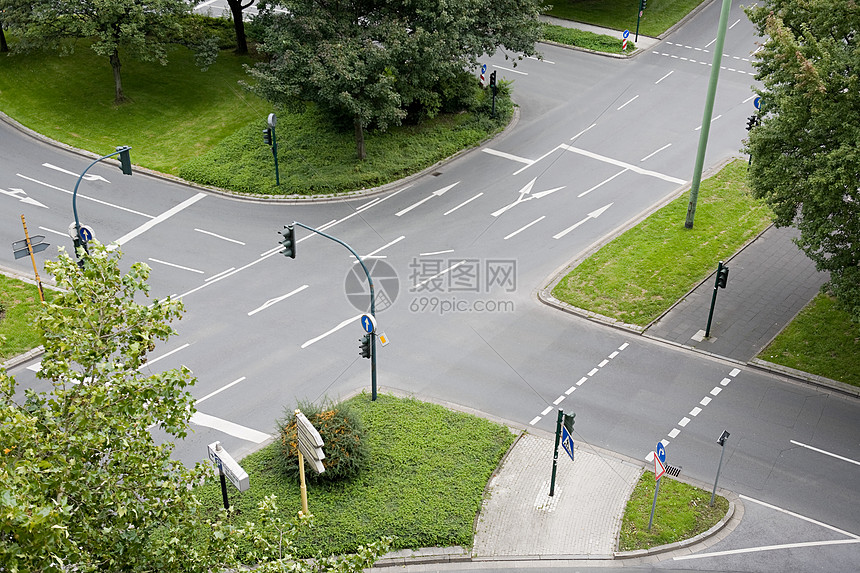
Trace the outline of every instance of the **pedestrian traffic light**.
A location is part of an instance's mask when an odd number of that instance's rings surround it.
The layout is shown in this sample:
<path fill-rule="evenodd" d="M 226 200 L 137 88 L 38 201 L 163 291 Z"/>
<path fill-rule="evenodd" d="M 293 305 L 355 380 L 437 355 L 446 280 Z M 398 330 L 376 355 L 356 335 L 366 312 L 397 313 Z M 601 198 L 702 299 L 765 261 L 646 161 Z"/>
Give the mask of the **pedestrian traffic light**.
<path fill-rule="evenodd" d="M 366 333 L 360 340 L 360 356 L 363 358 L 371 358 L 371 335 Z"/>
<path fill-rule="evenodd" d="M 496 71 L 494 71 L 490 74 L 489 85 L 491 87 L 496 87 Z"/>
<path fill-rule="evenodd" d="M 126 146 L 118 146 L 115 150 L 120 152 L 119 156 L 121 167 L 122 173 L 126 175 L 132 175 L 132 168 L 130 158 L 130 147 Z"/>
<path fill-rule="evenodd" d="M 757 115 L 753 115 L 748 118 L 748 124 L 746 128 L 749 131 L 758 124 L 758 117 Z"/>
<path fill-rule="evenodd" d="M 723 266 L 721 263 L 718 269 L 716 284 L 720 288 L 726 288 L 729 270 L 728 266 Z"/>
<path fill-rule="evenodd" d="M 263 135 L 264 143 L 271 146 L 272 144 L 272 132 L 271 128 L 267 128 L 263 129 Z"/>
<path fill-rule="evenodd" d="M 564 414 L 563 425 L 567 430 L 570 435 L 573 436 L 575 419 L 576 413 L 569 414 Z"/>
<path fill-rule="evenodd" d="M 284 247 L 283 255 L 294 259 L 296 258 L 296 250 L 295 231 L 293 225 L 287 225 L 283 230 L 278 232 L 284 237 L 279 243 Z"/>

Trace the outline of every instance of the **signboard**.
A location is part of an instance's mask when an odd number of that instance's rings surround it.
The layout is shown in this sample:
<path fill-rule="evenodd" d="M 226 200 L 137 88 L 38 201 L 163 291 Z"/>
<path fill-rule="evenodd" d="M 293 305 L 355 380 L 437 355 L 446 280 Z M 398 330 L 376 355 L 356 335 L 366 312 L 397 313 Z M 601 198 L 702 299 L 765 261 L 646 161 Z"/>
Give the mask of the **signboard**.
<path fill-rule="evenodd" d="M 296 410 L 297 441 L 299 450 L 306 461 L 314 468 L 317 473 L 322 473 L 325 469 L 322 460 L 326 457 L 322 449 L 324 443 L 319 433 L 308 419 L 300 410 Z"/>
<path fill-rule="evenodd" d="M 561 442 L 564 449 L 568 454 L 572 461 L 574 460 L 574 443 L 572 437 L 568 431 L 566 427 L 562 427 L 562 440 Z"/>
<path fill-rule="evenodd" d="M 208 445 L 208 450 L 209 458 L 219 468 L 219 473 L 223 473 L 239 491 L 245 491 L 249 489 L 249 476 L 244 470 L 221 445 L 220 440 Z"/>
<path fill-rule="evenodd" d="M 754 107 L 758 110 L 762 109 L 761 108 L 761 98 L 760 96 L 756 96 L 754 100 L 753 99 Z"/>
<path fill-rule="evenodd" d="M 663 445 L 662 441 L 657 443 L 656 450 L 655 449 L 656 455 L 665 466 L 666 460 L 666 453 L 664 445 Z"/>
<path fill-rule="evenodd" d="M 79 232 L 80 239 L 86 243 L 91 242 L 94 237 L 94 232 L 92 228 L 85 225 L 81 225 Z"/>
<path fill-rule="evenodd" d="M 366 314 L 361 316 L 361 324 L 363 329 L 366 333 L 371 334 L 375 333 L 377 326 L 376 318 L 368 314 Z"/>
<path fill-rule="evenodd" d="M 31 238 L 30 249 L 28 249 L 26 239 L 14 242 L 13 245 L 13 253 L 16 260 L 30 255 L 30 250 L 34 254 L 44 251 L 50 244 L 42 242 L 46 237 L 38 235 Z"/>
<path fill-rule="evenodd" d="M 659 481 L 664 474 L 666 470 L 663 462 L 655 455 L 654 457 L 655 467 L 655 481 Z M 656 497 L 656 491 L 655 493 L 655 499 Z"/>

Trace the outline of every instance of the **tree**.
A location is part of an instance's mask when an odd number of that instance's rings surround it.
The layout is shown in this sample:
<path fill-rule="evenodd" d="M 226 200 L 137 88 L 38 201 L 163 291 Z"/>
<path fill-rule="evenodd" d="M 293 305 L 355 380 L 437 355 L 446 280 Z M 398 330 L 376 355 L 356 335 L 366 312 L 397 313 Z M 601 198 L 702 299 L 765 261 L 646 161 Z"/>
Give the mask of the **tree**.
<path fill-rule="evenodd" d="M 248 49 L 247 40 L 245 32 L 243 16 L 243 11 L 254 3 L 254 0 L 250 0 L 244 5 L 241 0 L 227 0 L 231 13 L 234 24 L 237 46 L 235 52 L 238 54 L 248 54 Z"/>
<path fill-rule="evenodd" d="M 348 119 L 354 125 L 358 158 L 365 158 L 364 131 L 370 124 L 382 130 L 403 120 L 408 106 L 418 103 L 430 117 L 441 107 L 443 84 L 476 65 L 481 54 L 492 53 L 501 48 L 532 55 L 539 33 L 538 15 L 540 3 L 535 0 L 456 0 L 441 4 L 435 0 L 406 1 L 358 0 L 323 2 L 312 0 L 279 0 L 261 3 L 259 21 L 265 36 L 259 49 L 270 56 L 270 60 L 250 69 L 256 93 L 276 104 L 297 106 L 301 101 L 312 101 L 335 117 Z M 285 9 L 274 12 L 275 4 Z"/>
<path fill-rule="evenodd" d="M 68 39 L 92 39 L 91 49 L 99 55 L 107 57 L 112 68 L 115 88 L 115 104 L 127 101 L 122 86 L 120 53 L 144 61 L 157 61 L 164 65 L 167 61 L 167 45 L 182 38 L 182 19 L 190 10 L 190 5 L 182 0 L 0 0 L 0 8 L 5 10 L 4 21 L 21 35 L 17 49 L 24 50 L 47 48 L 70 52 L 74 47 Z M 208 63 L 214 58 L 210 41 L 200 48 L 207 49 Z"/>
<path fill-rule="evenodd" d="M 757 78 L 763 82 L 761 125 L 752 128 L 745 150 L 751 155 L 750 183 L 756 196 L 764 198 L 774 211 L 776 225 L 796 225 L 801 232 L 796 244 L 815 262 L 818 269 L 830 273 L 829 288 L 856 321 L 860 321 L 860 126 L 860 34 L 860 4 L 855 0 L 766 0 L 763 4 L 746 10 L 760 35 L 767 38 L 756 57 Z"/>
<path fill-rule="evenodd" d="M 355 557 L 323 560 L 317 568 L 308 563 L 295 563 L 287 549 L 297 532 L 308 524 L 309 516 L 282 519 L 273 498 L 266 499 L 261 523 L 233 524 L 236 516 L 206 514 L 195 496 L 194 486 L 210 469 L 199 463 L 193 470 L 170 458 L 173 443 L 156 444 L 148 428 L 158 426 L 174 439 L 185 436 L 194 407 L 188 388 L 195 382 L 185 367 L 158 373 L 146 372 L 146 354 L 175 333 L 169 323 L 181 317 L 182 303 L 169 298 L 147 305 L 134 301 L 148 293 L 149 267 L 136 262 L 124 276 L 119 267 L 120 253 L 92 241 L 82 268 L 62 250 L 57 261 L 45 263 L 62 291 L 45 304 L 37 320 L 45 334 L 45 351 L 38 377 L 51 382 L 51 392 L 27 391 L 22 399 L 13 379 L 0 370 L 0 566 L 4 572 L 129 571 L 213 571 L 236 566 L 237 545 L 246 538 L 257 548 L 254 556 L 264 571 L 357 573 L 390 547 L 389 538 L 362 548 Z"/>

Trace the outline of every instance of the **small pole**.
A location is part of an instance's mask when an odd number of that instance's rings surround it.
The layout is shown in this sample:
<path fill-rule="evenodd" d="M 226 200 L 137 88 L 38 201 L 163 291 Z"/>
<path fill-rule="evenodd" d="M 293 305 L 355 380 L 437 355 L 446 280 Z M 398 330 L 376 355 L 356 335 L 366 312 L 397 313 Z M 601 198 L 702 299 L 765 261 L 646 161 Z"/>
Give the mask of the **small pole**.
<path fill-rule="evenodd" d="M 714 503 L 715 495 L 716 490 L 724 454 L 724 445 L 726 440 L 730 434 L 725 429 L 718 440 L 721 447 L 721 454 L 717 472 L 710 502 L 708 506 L 712 507 Z"/>
<path fill-rule="evenodd" d="M 24 215 L 22 213 L 21 218 L 25 234 L 25 238 L 28 250 L 30 256 L 39 293 L 41 302 L 45 302 L 42 285 L 40 279 L 35 261 L 34 255 L 27 227 Z"/>
<path fill-rule="evenodd" d="M 550 497 L 554 496 L 555 483 L 556 479 L 557 467 L 558 451 L 561 435 L 561 430 L 564 414 L 563 409 L 558 409 L 557 425 L 555 439 L 555 443 L 553 459 L 551 482 L 549 494 Z"/>
<path fill-rule="evenodd" d="M 723 266 L 723 262 L 719 260 L 718 266 L 713 292 L 708 318 L 705 335 L 705 338 L 709 338 L 709 336 L 712 320 L 713 313 L 715 306 L 715 302 L 717 297 L 719 277 Z"/>
<path fill-rule="evenodd" d="M 278 160 L 277 149 L 276 132 L 274 126 L 271 128 L 272 136 L 272 150 L 274 158 L 275 169 L 276 177 L 276 186 L 279 186 L 279 165 Z"/>
<path fill-rule="evenodd" d="M 219 464 L 219 474 L 222 493 L 223 503 L 224 509 L 229 511 L 229 504 L 226 483 L 226 478 L 222 468 Z"/>
<path fill-rule="evenodd" d="M 654 498 L 652 505 L 652 508 L 649 521 L 648 530 L 650 532 L 652 525 L 656 506 L 657 498 L 659 490 L 660 482 L 659 478 L 656 482 Z"/>
<path fill-rule="evenodd" d="M 304 459 L 300 450 L 298 453 L 298 457 L 300 480 L 300 487 L 302 510 L 303 515 L 309 515 L 307 496 L 307 491 L 304 467 Z"/>

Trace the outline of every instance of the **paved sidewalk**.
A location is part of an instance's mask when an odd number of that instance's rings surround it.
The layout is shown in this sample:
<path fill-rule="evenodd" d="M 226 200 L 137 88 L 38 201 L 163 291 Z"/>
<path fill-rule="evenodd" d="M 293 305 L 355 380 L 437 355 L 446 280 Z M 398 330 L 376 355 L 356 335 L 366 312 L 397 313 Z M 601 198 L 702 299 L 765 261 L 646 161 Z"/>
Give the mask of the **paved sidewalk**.
<path fill-rule="evenodd" d="M 771 227 L 726 263 L 729 267 L 727 288 L 718 290 L 709 339 L 703 339 L 714 289 L 715 278 L 713 274 L 645 331 L 645 335 L 665 340 L 743 362 L 751 360 L 814 298 L 828 278 L 827 274 L 816 271 L 814 264 L 791 240 L 799 234 L 796 229 Z"/>

